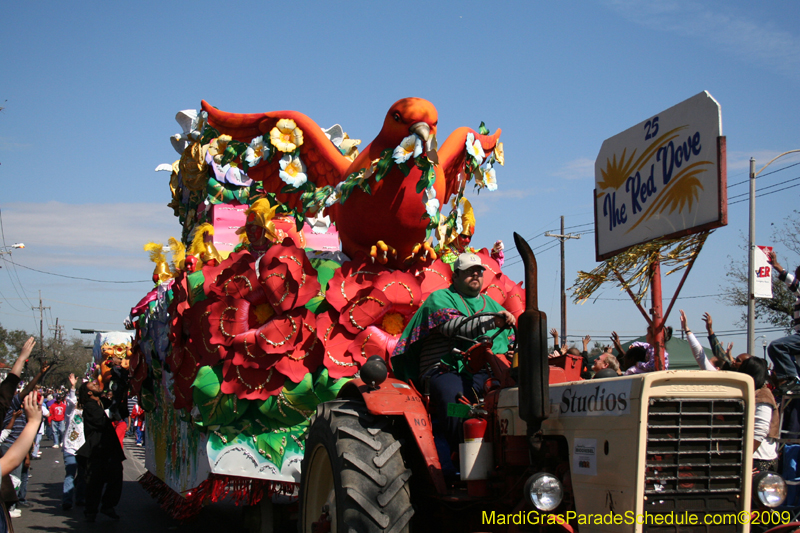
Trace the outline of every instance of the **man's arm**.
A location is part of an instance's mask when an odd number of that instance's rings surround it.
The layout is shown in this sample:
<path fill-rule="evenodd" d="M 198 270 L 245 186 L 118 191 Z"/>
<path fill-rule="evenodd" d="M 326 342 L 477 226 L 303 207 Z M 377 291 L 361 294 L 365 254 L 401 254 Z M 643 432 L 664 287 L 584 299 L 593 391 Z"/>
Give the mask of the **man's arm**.
<path fill-rule="evenodd" d="M 611 336 L 611 340 L 614 346 L 618 353 L 618 360 L 625 356 L 626 353 L 621 346 L 618 334 L 614 331 L 612 331 Z"/>
<path fill-rule="evenodd" d="M 31 336 L 24 344 L 20 354 L 11 369 L 10 373 L 16 375 L 17 377 L 21 377 L 21 373 L 26 361 L 30 355 L 35 344 L 35 339 Z"/>
<path fill-rule="evenodd" d="M 551 328 L 550 333 L 554 340 L 554 350 L 559 351 L 560 347 L 559 342 L 559 336 L 558 332 L 555 328 Z"/>
<path fill-rule="evenodd" d="M 793 275 L 783 268 L 781 264 L 779 263 L 775 252 L 771 251 L 769 254 L 769 261 L 773 266 L 778 275 L 778 279 L 784 282 L 790 292 L 796 295 L 800 294 L 800 290 L 798 286 L 798 278 L 800 278 L 800 265 L 796 270 L 795 275 Z"/>
<path fill-rule="evenodd" d="M 43 361 L 39 372 L 26 386 L 20 394 L 21 397 L 24 398 L 33 391 L 35 387 L 39 381 L 46 373 L 49 370 L 50 366 L 46 361 Z"/>

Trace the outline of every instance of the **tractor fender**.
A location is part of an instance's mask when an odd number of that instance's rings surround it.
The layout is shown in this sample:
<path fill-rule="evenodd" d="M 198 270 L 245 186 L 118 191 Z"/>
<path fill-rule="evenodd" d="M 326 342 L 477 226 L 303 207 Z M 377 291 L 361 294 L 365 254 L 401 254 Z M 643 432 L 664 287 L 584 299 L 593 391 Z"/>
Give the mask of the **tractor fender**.
<path fill-rule="evenodd" d="M 393 416 L 400 416 L 404 417 L 410 432 L 413 436 L 427 469 L 436 490 L 440 494 L 446 494 L 446 487 L 432 432 L 431 420 L 424 401 L 419 392 L 412 385 L 394 378 L 387 378 L 378 388 L 372 389 L 360 379 L 354 379 L 345 384 L 339 391 L 338 398 L 343 399 L 362 399 L 369 412 L 374 415 Z"/>

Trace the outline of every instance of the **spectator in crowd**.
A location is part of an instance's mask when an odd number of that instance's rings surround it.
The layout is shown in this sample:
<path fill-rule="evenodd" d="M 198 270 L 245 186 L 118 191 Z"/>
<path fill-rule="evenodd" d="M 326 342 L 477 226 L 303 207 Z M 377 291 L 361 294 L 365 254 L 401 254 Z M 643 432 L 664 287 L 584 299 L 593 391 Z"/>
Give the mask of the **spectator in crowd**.
<path fill-rule="evenodd" d="M 64 425 L 66 406 L 60 393 L 56 398 L 56 400 L 49 409 L 51 417 L 51 425 L 53 433 L 53 437 L 54 443 L 53 448 L 59 448 L 63 439 L 65 424 Z"/>
<path fill-rule="evenodd" d="M 793 334 L 772 341 L 767 348 L 767 352 L 774 365 L 774 369 L 778 382 L 778 391 L 783 394 L 790 395 L 800 394 L 800 379 L 798 375 L 799 366 L 796 359 L 800 352 L 800 291 L 798 287 L 800 283 L 800 265 L 793 275 L 785 270 L 779 262 L 773 250 L 769 254 L 769 259 L 779 280 L 785 283 L 789 292 L 795 296 L 792 319 Z"/>
<path fill-rule="evenodd" d="M 612 342 L 620 355 L 619 360 L 625 375 L 630 375 L 650 372 L 655 371 L 655 348 L 646 342 L 635 342 L 630 345 L 627 351 L 623 349 L 620 343 L 618 334 L 612 331 L 611 338 Z M 672 335 L 672 329 L 668 326 L 665 330 L 665 343 L 669 341 Z M 664 353 L 664 369 L 669 369 L 669 358 L 668 353 L 665 348 Z"/>
<path fill-rule="evenodd" d="M 10 505 L 9 512 L 10 516 L 17 517 L 21 515 L 18 507 L 26 507 L 30 505 L 24 499 L 24 487 L 21 499 L 14 488 L 11 479 L 12 475 L 21 481 L 21 488 L 24 481 L 22 472 L 24 459 L 29 452 L 37 431 L 38 427 L 31 436 L 31 440 L 22 458 L 14 469 L 3 473 L 3 477 L 0 483 L 0 495 L 7 505 Z M 35 387 L 50 367 L 46 362 L 42 362 L 40 371 L 26 387 L 19 393 L 13 396 L 3 423 L 3 428 L 8 425 L 15 411 L 22 409 L 24 400 L 30 393 L 35 391 Z M 27 410 L 23 410 L 23 414 L 17 417 L 10 434 L 0 446 L 0 452 L 5 455 L 28 426 Z M 41 418 L 37 416 L 37 423 L 41 422 Z"/>
<path fill-rule="evenodd" d="M 139 406 L 137 401 L 133 406 L 131 412 L 131 419 L 135 429 L 136 439 L 136 446 L 143 446 L 144 442 L 145 416 L 144 410 Z"/>
<path fill-rule="evenodd" d="M 42 403 L 42 410 L 43 418 L 36 436 L 35 439 L 31 456 L 33 459 L 37 459 L 41 458 L 40 445 L 41 440 L 44 435 L 46 424 L 46 420 L 50 415 L 49 411 L 47 407 L 43 401 Z"/>
<path fill-rule="evenodd" d="M 588 379 L 592 377 L 589 367 L 588 360 L 588 353 L 587 349 L 588 345 L 591 340 L 591 336 L 587 335 L 582 339 L 583 351 L 579 351 L 575 346 L 568 348 L 566 342 L 559 347 L 559 336 L 558 332 L 555 328 L 551 328 L 550 333 L 553 336 L 555 349 L 550 358 L 552 358 L 564 355 L 568 353 L 582 358 L 581 369 L 581 373 L 580 374 L 583 379 Z"/>
<path fill-rule="evenodd" d="M 714 354 L 710 360 L 707 357 L 703 348 L 700 344 L 693 332 L 689 329 L 686 316 L 683 310 L 680 310 L 680 315 L 681 327 L 687 337 L 692 353 L 701 369 L 712 371 L 721 370 L 738 370 L 741 364 L 751 356 L 745 353 L 737 355 L 736 359 L 731 360 L 729 351 L 732 347 L 732 342 L 727 351 L 723 350 L 721 345 L 717 339 L 713 332 L 713 323 L 710 314 L 704 313 L 703 317 L 712 347 Z"/>
<path fill-rule="evenodd" d="M 615 377 L 621 374 L 620 369 L 620 365 L 616 357 L 612 353 L 603 352 L 595 361 L 592 367 L 592 370 L 595 378 Z"/>
<path fill-rule="evenodd" d="M 134 436 L 135 432 L 134 422 L 132 414 L 134 407 L 138 402 L 137 396 L 133 395 L 129 395 L 127 405 L 129 415 L 127 419 L 128 428 L 126 436 Z"/>
<path fill-rule="evenodd" d="M 84 428 L 85 442 L 76 454 L 85 474 L 85 505 L 84 514 L 87 522 L 95 522 L 98 510 L 115 521 L 120 519 L 114 508 L 120 500 L 122 488 L 122 461 L 126 460 L 119 438 L 111 421 L 106 415 L 104 409 L 106 404 L 110 405 L 110 401 L 103 397 L 103 387 L 96 379 L 82 385 L 78 391 L 78 406 L 82 409 Z"/>
<path fill-rule="evenodd" d="M 755 397 L 756 406 L 755 415 L 753 453 L 753 468 L 757 470 L 775 470 L 777 457 L 777 440 L 780 435 L 779 412 L 773 394 L 767 386 L 767 380 L 768 370 L 766 361 L 757 357 L 751 357 L 743 361 L 738 371 L 753 377 L 756 392 Z"/>
<path fill-rule="evenodd" d="M 712 363 L 717 369 L 727 370 L 731 368 L 738 369 L 738 363 L 731 356 L 733 344 L 732 342 L 728 344 L 728 348 L 724 349 L 722 345 L 715 335 L 713 328 L 713 321 L 711 315 L 707 312 L 703 314 L 702 320 L 705 321 L 709 344 L 711 347 L 713 356 L 716 360 L 712 359 Z"/>
<path fill-rule="evenodd" d="M 66 431 L 62 447 L 65 470 L 65 476 L 62 494 L 62 510 L 69 510 L 75 505 L 84 505 L 85 495 L 85 484 L 83 468 L 79 465 L 76 454 L 85 442 L 82 409 L 77 406 L 76 388 L 77 380 L 74 374 L 70 374 L 69 379 L 71 387 L 66 401 Z"/>
<path fill-rule="evenodd" d="M 0 475 L 5 477 L 7 472 L 14 471 L 22 464 L 32 445 L 42 419 L 41 405 L 36 393 L 29 393 L 23 400 L 21 405 L 23 413 L 17 413 L 15 421 L 24 418 L 26 422 L 25 426 L 11 446 L 6 449 L 0 460 Z M 7 510 L 4 502 L 0 500 L 2 507 L 0 514 L 0 531 L 12 531 L 10 518 L 22 516 L 18 509 L 16 513 L 12 514 Z M 14 430 L 9 429 L 8 433 L 3 432 L 7 438 Z"/>

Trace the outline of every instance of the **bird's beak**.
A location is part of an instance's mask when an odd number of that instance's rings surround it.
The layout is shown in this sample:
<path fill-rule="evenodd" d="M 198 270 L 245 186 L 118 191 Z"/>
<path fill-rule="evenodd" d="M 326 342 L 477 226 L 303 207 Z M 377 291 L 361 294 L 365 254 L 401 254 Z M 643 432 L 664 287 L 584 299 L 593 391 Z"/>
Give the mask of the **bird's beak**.
<path fill-rule="evenodd" d="M 410 127 L 410 131 L 416 134 L 425 141 L 427 142 L 430 136 L 430 127 L 427 123 L 423 122 L 419 122 L 414 124 Z"/>

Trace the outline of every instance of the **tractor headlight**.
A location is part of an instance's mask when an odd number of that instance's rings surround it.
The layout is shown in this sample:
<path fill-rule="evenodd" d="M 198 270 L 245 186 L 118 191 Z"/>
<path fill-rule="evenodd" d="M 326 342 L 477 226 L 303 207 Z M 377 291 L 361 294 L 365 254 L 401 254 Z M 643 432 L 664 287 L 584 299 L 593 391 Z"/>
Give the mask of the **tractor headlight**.
<path fill-rule="evenodd" d="M 783 503 L 787 494 L 787 487 L 785 482 L 781 476 L 775 473 L 765 471 L 757 474 L 753 479 L 753 491 L 755 503 L 771 508 L 777 507 Z"/>
<path fill-rule="evenodd" d="M 550 474 L 546 473 L 538 473 L 528 479 L 525 487 L 525 491 L 533 505 L 540 511 L 548 512 L 554 510 L 561 503 L 563 496 L 563 489 L 562 485 L 558 479 Z"/>

